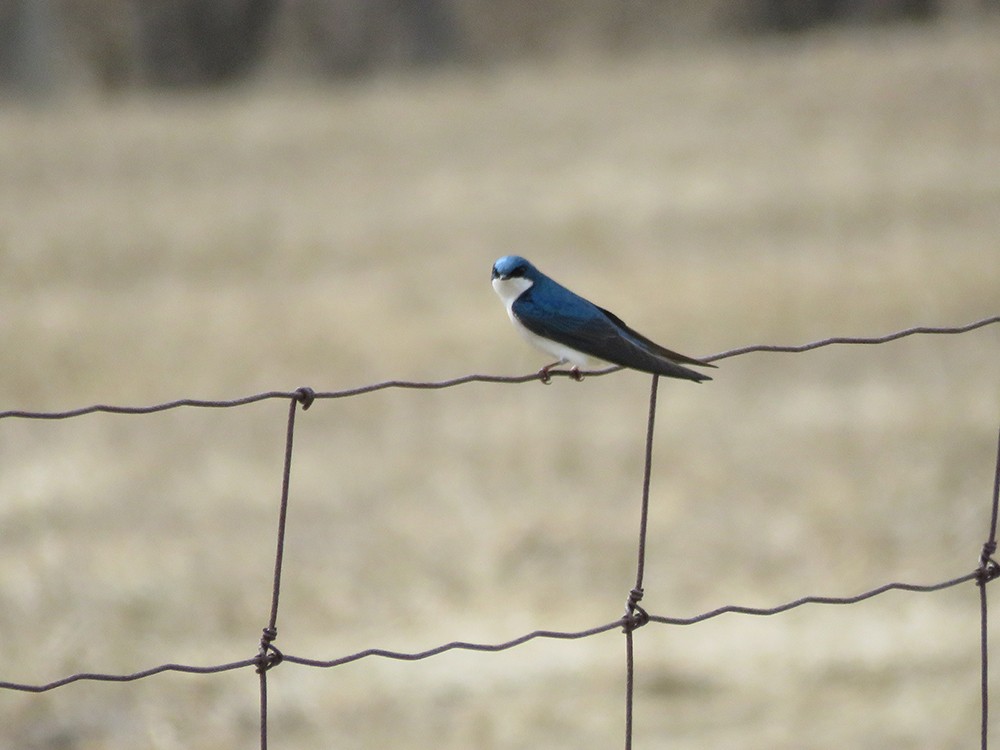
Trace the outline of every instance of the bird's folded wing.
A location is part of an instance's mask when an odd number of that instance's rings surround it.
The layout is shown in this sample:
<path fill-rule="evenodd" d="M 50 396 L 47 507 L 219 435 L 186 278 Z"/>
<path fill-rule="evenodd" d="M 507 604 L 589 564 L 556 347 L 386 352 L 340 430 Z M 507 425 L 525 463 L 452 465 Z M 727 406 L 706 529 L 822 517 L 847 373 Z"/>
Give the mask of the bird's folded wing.
<path fill-rule="evenodd" d="M 520 306 L 516 302 L 512 310 L 521 324 L 531 332 L 598 359 L 628 367 L 648 371 L 661 371 L 663 360 L 708 366 L 713 366 L 666 349 L 652 342 L 631 329 L 615 316 L 596 306 L 578 316 L 564 309 L 555 314 L 531 304 Z"/>

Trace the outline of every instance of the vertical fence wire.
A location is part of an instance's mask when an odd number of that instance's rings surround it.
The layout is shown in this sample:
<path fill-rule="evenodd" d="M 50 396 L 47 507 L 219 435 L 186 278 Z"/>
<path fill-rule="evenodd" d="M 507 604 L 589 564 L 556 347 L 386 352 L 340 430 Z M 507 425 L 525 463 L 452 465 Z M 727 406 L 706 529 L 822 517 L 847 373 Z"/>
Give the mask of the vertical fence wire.
<path fill-rule="evenodd" d="M 639 604 L 643 595 L 643 587 L 650 487 L 652 466 L 652 456 L 659 375 L 653 374 L 651 380 L 646 434 L 639 531 L 638 536 L 636 576 L 635 584 L 628 597 L 623 627 L 626 639 L 626 692 L 625 715 L 625 750 L 631 750 L 632 745 L 634 706 L 634 649 L 633 634 L 635 630 L 648 622 L 649 618 L 646 612 Z"/>
<path fill-rule="evenodd" d="M 985 583 L 979 583 L 980 613 L 980 637 L 981 675 L 981 750 L 988 750 L 988 722 L 989 718 L 988 695 L 988 649 L 987 630 L 988 622 L 986 588 Z"/>
<path fill-rule="evenodd" d="M 988 746 L 989 701 L 988 638 L 988 621 L 986 583 L 1000 575 L 1000 566 L 992 557 L 997 548 L 997 539 L 998 507 L 1000 507 L 1000 431 L 998 431 L 997 452 L 992 497 L 990 529 L 980 557 L 980 566 L 977 577 L 980 605 L 980 646 L 981 668 L 981 750 L 987 750 Z"/>
<path fill-rule="evenodd" d="M 290 400 L 286 428 L 280 502 L 269 618 L 261 637 L 257 660 L 257 670 L 259 677 L 260 705 L 260 750 L 267 750 L 268 730 L 267 672 L 283 660 L 283 654 L 272 644 L 277 636 L 277 622 L 289 495 L 296 412 L 300 404 L 305 411 L 313 403 L 314 393 L 311 389 L 304 387 L 298 390 Z"/>

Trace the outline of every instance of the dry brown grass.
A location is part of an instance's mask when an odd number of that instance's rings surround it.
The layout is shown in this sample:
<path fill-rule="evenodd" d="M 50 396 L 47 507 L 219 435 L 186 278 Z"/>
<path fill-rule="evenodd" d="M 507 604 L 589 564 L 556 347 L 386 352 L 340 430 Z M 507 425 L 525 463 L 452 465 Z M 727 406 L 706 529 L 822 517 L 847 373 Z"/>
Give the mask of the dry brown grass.
<path fill-rule="evenodd" d="M 517 340 L 487 282 L 492 259 L 515 250 L 664 343 L 697 356 L 752 342 L 796 343 L 833 334 L 872 335 L 916 324 L 955 324 L 997 313 L 1000 296 L 1000 51 L 994 27 L 808 37 L 796 43 L 685 49 L 669 54 L 388 80 L 324 90 L 255 90 L 211 97 L 137 99 L 0 113 L 1 408 L 60 409 L 94 402 L 145 403 L 176 397 L 230 397 L 270 388 L 338 388 L 384 379 L 530 371 L 544 361 Z M 451 639 L 503 640 L 535 628 L 578 629 L 616 618 L 632 581 L 647 378 L 626 373 L 576 384 L 465 387 L 437 393 L 391 392 L 317 405 L 299 421 L 278 646 L 291 653 L 331 658 L 367 646 L 419 650 Z M 653 486 L 646 602 L 655 613 L 685 615 L 731 602 L 766 606 L 809 593 L 850 594 L 893 579 L 927 583 L 970 570 L 983 538 L 999 406 L 997 328 L 952 338 L 918 337 L 875 348 L 832 348 L 805 355 L 752 355 L 725 362 L 711 384 L 663 383 Z M 167 661 L 207 664 L 250 656 L 267 613 L 285 406 L 276 402 L 228 412 L 185 410 L 149 417 L 91 416 L 61 423 L 0 423 L 0 631 L 5 635 L 3 679 L 40 683 L 79 670 L 127 672 Z M 636 747 L 953 748 L 973 746 L 978 731 L 977 598 L 972 586 L 932 596 L 893 594 L 852 608 L 810 608 L 767 620 L 727 617 L 689 629 L 650 626 L 639 633 Z M 533 643 L 502 655 L 450 654 L 414 665 L 368 660 L 329 672 L 284 666 L 272 673 L 272 738 L 279 747 L 612 748 L 622 740 L 623 647 L 617 634 L 571 643 Z M 255 677 L 243 672 L 214 677 L 163 675 L 128 686 L 81 683 L 40 696 L 0 693 L 1 745 L 32 748 L 251 747 L 257 730 Z"/>

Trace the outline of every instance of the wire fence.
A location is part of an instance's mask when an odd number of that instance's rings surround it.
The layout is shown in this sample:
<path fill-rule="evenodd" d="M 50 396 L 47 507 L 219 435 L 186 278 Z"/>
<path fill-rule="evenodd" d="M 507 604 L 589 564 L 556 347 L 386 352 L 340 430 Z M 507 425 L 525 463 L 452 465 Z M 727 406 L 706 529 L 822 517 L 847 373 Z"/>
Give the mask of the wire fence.
<path fill-rule="evenodd" d="M 206 666 L 166 663 L 128 674 L 80 672 L 47 683 L 35 684 L 0 681 L 0 689 L 41 694 L 79 681 L 132 682 L 166 672 L 210 674 L 253 668 L 258 676 L 260 703 L 260 748 L 266 750 L 268 739 L 268 672 L 284 663 L 317 668 L 333 668 L 371 657 L 408 661 L 422 660 L 454 650 L 501 652 L 537 639 L 570 640 L 586 638 L 620 628 L 625 636 L 625 696 L 624 743 L 626 750 L 632 748 L 635 663 L 633 637 L 636 630 L 651 623 L 676 626 L 694 625 L 723 615 L 774 616 L 805 605 L 850 605 L 893 591 L 930 593 L 973 582 L 978 587 L 980 608 L 981 748 L 988 748 L 988 615 L 986 585 L 1000 576 L 1000 564 L 994 558 L 997 548 L 998 505 L 1000 501 L 1000 431 L 998 439 L 990 522 L 975 568 L 959 576 L 930 584 L 891 582 L 850 597 L 805 596 L 770 608 L 727 605 L 686 618 L 669 617 L 648 613 L 641 605 L 646 552 L 646 537 L 658 376 L 652 375 L 647 419 L 635 583 L 627 595 L 624 614 L 609 622 L 579 631 L 536 630 L 501 643 L 448 642 L 423 651 L 407 652 L 370 648 L 328 660 L 285 654 L 276 645 L 278 616 L 296 420 L 297 412 L 309 409 L 316 400 L 354 397 L 386 389 L 445 389 L 471 383 L 519 384 L 536 381 L 547 382 L 542 372 L 519 376 L 469 375 L 448 380 L 431 382 L 391 380 L 345 390 L 318 392 L 305 386 L 294 391 L 269 391 L 231 400 L 183 399 L 146 406 L 95 405 L 63 411 L 0 410 L 0 419 L 62 420 L 97 413 L 141 415 L 185 407 L 206 408 L 234 408 L 270 399 L 289 400 L 270 610 L 255 654 L 242 660 Z M 1000 314 L 957 327 L 914 327 L 879 337 L 833 337 L 797 346 L 755 345 L 734 349 L 704 358 L 709 363 L 754 352 L 800 353 L 832 345 L 878 345 L 916 334 L 959 334 L 1000 323 Z M 609 367 L 584 373 L 588 377 L 608 375 L 622 368 Z M 570 371 L 550 371 L 547 376 L 573 377 Z"/>

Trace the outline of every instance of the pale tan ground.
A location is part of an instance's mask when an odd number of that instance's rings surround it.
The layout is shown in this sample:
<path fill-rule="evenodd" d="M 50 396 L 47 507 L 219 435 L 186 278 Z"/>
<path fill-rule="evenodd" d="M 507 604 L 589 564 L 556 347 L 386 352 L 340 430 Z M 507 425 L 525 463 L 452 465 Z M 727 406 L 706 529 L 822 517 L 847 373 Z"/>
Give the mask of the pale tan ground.
<path fill-rule="evenodd" d="M 1000 312 L 1000 28 L 860 33 L 370 82 L 318 90 L 283 90 L 277 83 L 229 94 L 148 98 L 0 111 L 0 408 L 61 409 L 97 402 L 144 404 L 180 397 L 227 398 L 275 388 L 337 389 L 390 378 L 440 379 L 475 372 L 523 374 L 545 362 L 516 338 L 488 284 L 493 258 L 517 251 L 667 345 L 697 356 L 751 343 L 799 343 L 832 335 L 875 335 L 914 325 L 956 325 Z M 536 628 L 578 630 L 618 618 L 634 576 L 647 376 L 625 373 L 575 384 L 471 385 L 436 393 L 399 391 L 318 404 L 299 418 L 277 645 L 293 654 L 331 659 L 368 646 L 418 651 L 454 639 L 500 642 Z M 685 616 L 728 603 L 769 606 L 807 594 L 850 595 L 895 579 L 928 584 L 970 571 L 985 535 L 1000 404 L 1000 326 L 957 337 L 916 337 L 881 347 L 835 347 L 803 355 L 751 355 L 723 362 L 713 383 L 663 382 L 655 451 L 645 603 L 653 613 Z M 181 410 L 145 418 L 96 415 L 63 422 L 0 421 L 0 679 L 38 683 L 79 671 L 128 672 L 167 662 L 209 664 L 251 657 L 267 617 L 286 405 L 277 400 L 234 411 Z M 978 745 L 978 604 L 974 585 L 934 595 L 891 594 L 852 608 L 811 607 L 768 619 L 728 616 L 687 629 L 652 625 L 637 633 L 636 748 L 968 748 Z M 615 632 L 578 642 L 539 641 L 502 654 L 455 653 L 412 664 L 370 659 L 329 671 L 285 665 L 270 674 L 272 748 L 609 748 L 623 743 L 624 641 Z M 256 675 L 246 670 L 218 676 L 160 675 L 131 685 L 79 683 L 40 696 L 0 691 L 0 744 L 5 748 L 253 748 L 258 717 Z"/>

